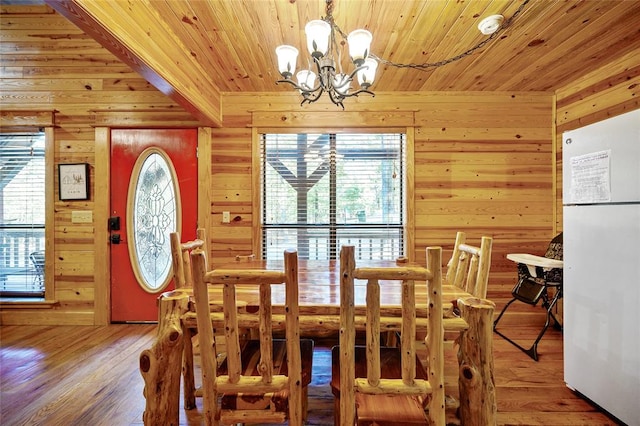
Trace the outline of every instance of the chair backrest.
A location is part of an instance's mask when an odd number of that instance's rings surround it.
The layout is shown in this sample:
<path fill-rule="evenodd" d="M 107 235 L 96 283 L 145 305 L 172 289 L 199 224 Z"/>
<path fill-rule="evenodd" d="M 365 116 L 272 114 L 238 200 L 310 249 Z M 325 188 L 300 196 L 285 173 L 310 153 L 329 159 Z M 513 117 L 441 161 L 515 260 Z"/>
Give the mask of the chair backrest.
<path fill-rule="evenodd" d="M 446 283 L 460 288 L 478 298 L 485 299 L 487 295 L 489 273 L 491 264 L 492 237 L 482 236 L 480 247 L 470 245 L 465 243 L 467 235 L 463 232 L 458 232 L 453 250 L 452 256 L 447 265 Z"/>
<path fill-rule="evenodd" d="M 298 296 L 298 259 L 296 251 L 284 251 L 284 270 L 244 269 L 206 270 L 206 259 L 203 251 L 197 250 L 191 254 L 194 280 L 194 296 L 202 364 L 202 381 L 204 414 L 206 424 L 217 424 L 217 419 L 224 424 L 241 422 L 282 423 L 288 418 L 290 425 L 301 425 L 303 421 L 302 384 Z M 236 288 L 238 284 L 246 285 L 253 284 L 259 286 L 260 307 L 257 317 L 260 345 L 260 362 L 258 369 L 262 376 L 243 376 L 236 298 Z M 273 373 L 271 284 L 285 284 L 285 315 L 287 366 L 287 375 Z M 218 396 L 227 393 L 261 394 L 288 390 L 288 414 L 271 410 L 220 410 L 218 406 Z M 222 287 L 222 306 L 224 313 L 224 329 L 227 357 L 227 375 L 217 375 L 216 349 L 211 322 L 208 287 Z"/>
<path fill-rule="evenodd" d="M 421 396 L 426 397 L 430 394 L 428 413 L 434 424 L 445 425 L 444 368 L 444 342 L 442 296 L 441 247 L 427 247 L 427 268 L 411 266 L 403 266 L 383 268 L 356 268 L 354 246 L 343 246 L 340 255 L 341 280 L 340 285 L 341 308 L 340 323 L 340 425 L 353 425 L 356 417 L 355 393 Z M 402 379 L 381 379 L 380 354 L 380 280 L 401 280 L 402 312 L 400 343 L 401 347 Z M 367 280 L 366 289 L 366 336 L 367 378 L 355 378 L 355 296 L 354 279 Z M 416 378 L 416 300 L 415 285 L 423 285 L 427 287 L 427 334 L 425 340 L 428 350 L 427 368 L 428 372 L 427 379 Z"/>
<path fill-rule="evenodd" d="M 44 273 L 45 259 L 45 255 L 44 251 L 35 251 L 31 253 L 30 254 L 30 259 L 35 269 L 37 274 L 39 274 L 39 275 Z"/>
<path fill-rule="evenodd" d="M 522 263 L 518 263 L 518 276 L 519 280 L 528 278 L 532 278 L 542 285 L 544 281 L 552 283 L 563 283 L 563 268 L 558 268 L 544 269 L 538 266 L 527 265 Z M 563 233 L 561 232 L 550 241 L 550 242 L 544 256 L 546 258 L 557 260 L 563 260 Z"/>
<path fill-rule="evenodd" d="M 241 262 L 243 261 L 246 262 L 255 260 L 255 254 L 251 254 L 247 255 L 236 255 L 235 260 Z"/>
<path fill-rule="evenodd" d="M 203 227 L 196 230 L 196 239 L 185 242 L 180 242 L 180 235 L 177 231 L 170 234 L 170 240 L 174 280 L 176 289 L 184 288 L 188 289 L 193 287 L 193 283 L 190 253 L 194 250 L 200 249 L 207 253 L 207 242 L 206 231 Z"/>

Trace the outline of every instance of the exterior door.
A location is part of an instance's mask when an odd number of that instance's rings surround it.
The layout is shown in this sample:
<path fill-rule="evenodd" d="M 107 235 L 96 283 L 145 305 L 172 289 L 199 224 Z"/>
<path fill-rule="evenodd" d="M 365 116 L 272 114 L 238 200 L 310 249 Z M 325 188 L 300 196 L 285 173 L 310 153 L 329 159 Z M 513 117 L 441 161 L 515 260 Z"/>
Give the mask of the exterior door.
<path fill-rule="evenodd" d="M 158 320 L 157 299 L 160 293 L 173 288 L 169 233 L 178 230 L 182 240 L 195 238 L 197 218 L 197 129 L 167 129 L 147 130 L 115 129 L 111 132 L 111 168 L 110 175 L 111 199 L 110 230 L 111 282 L 111 322 L 142 322 Z"/>

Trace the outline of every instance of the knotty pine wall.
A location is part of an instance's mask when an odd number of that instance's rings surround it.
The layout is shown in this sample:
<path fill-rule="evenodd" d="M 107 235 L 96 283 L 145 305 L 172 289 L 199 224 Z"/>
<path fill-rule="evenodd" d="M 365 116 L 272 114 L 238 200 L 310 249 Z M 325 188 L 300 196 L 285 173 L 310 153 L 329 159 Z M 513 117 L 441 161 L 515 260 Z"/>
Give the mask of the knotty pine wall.
<path fill-rule="evenodd" d="M 572 112 L 574 117 L 587 117 L 594 112 L 579 105 L 587 93 L 603 107 L 596 110 L 600 115 L 632 105 L 622 79 L 624 64 L 616 64 L 617 74 L 606 68 L 573 87 L 559 91 L 557 106 L 554 93 L 378 93 L 376 97 L 348 100 L 345 114 L 325 102 L 300 107 L 296 93 L 223 94 L 224 127 L 211 129 L 211 185 L 208 191 L 210 213 L 202 222 L 207 226 L 211 241 L 213 263 L 255 251 L 257 235 L 252 225 L 258 214 L 253 208 L 260 193 L 253 174 L 256 166 L 253 152 L 258 132 L 296 128 L 307 130 L 356 128 L 377 129 L 406 127 L 414 147 L 412 204 L 408 207 L 414 219 L 413 248 L 417 259 L 422 259 L 427 245 L 443 245 L 447 259 L 457 230 L 465 230 L 473 243 L 483 234 L 495 237 L 488 297 L 501 301 L 509 294 L 515 275 L 514 265 L 505 259 L 506 253 L 517 251 L 543 252 L 550 238 L 561 228 L 560 154 L 555 147 L 555 110 Z M 0 305 L 1 324 L 37 323 L 42 324 L 101 324 L 108 320 L 108 301 L 104 300 L 109 278 L 94 273 L 108 251 L 96 244 L 96 234 L 104 233 L 103 222 L 84 225 L 71 224 L 71 210 L 93 210 L 94 218 L 108 216 L 108 202 L 96 202 L 95 167 L 107 161 L 105 147 L 97 146 L 95 126 L 161 126 L 194 127 L 198 125 L 185 111 L 150 85 L 103 48 L 46 6 L 24 7 L 2 6 L 2 49 L 0 76 L 2 110 L 56 110 L 54 163 L 87 162 L 91 165 L 91 200 L 84 202 L 54 202 L 55 229 L 53 294 L 59 304 L 45 309 Z M 222 210 L 240 219 L 229 224 L 221 224 Z M 608 83 L 620 86 L 614 91 Z"/>
<path fill-rule="evenodd" d="M 156 89 L 96 42 L 47 6 L 7 6 L 3 4 L 1 10 L 0 103 L 3 127 L 12 124 L 10 110 L 25 111 L 34 110 L 55 111 L 54 143 L 52 148 L 55 165 L 49 180 L 55 189 L 53 212 L 53 256 L 49 257 L 53 264 L 48 266 L 53 278 L 49 276 L 47 297 L 57 301 L 55 305 L 45 304 L 35 309 L 29 304 L 0 304 L 0 324 L 76 324 L 89 325 L 105 323 L 109 310 L 104 297 L 108 283 L 103 276 L 96 276 L 96 264 L 107 261 L 103 244 L 96 244 L 96 234 L 106 230 L 106 221 L 97 222 L 96 217 L 109 215 L 104 196 L 97 202 L 95 166 L 106 159 L 96 157 L 95 126 L 111 122 L 128 125 L 137 119 L 140 125 L 156 125 L 165 119 L 179 126 L 197 126 L 197 122 L 179 106 Z M 58 163 L 90 163 L 91 196 L 88 201 L 58 201 L 57 170 Z M 94 222 L 86 224 L 71 224 L 71 211 L 93 211 Z M 14 120 L 19 124 L 30 124 L 20 120 Z"/>
<path fill-rule="evenodd" d="M 478 244 L 481 235 L 491 235 L 494 239 L 489 296 L 501 296 L 512 288 L 515 266 L 505 258 L 507 253 L 517 251 L 543 252 L 554 233 L 553 97 L 552 93 L 377 93 L 375 98 L 365 97 L 347 100 L 345 114 L 326 102 L 300 107 L 297 94 L 224 94 L 223 99 L 224 129 L 213 129 L 212 212 L 211 221 L 213 258 L 229 258 L 239 252 L 251 253 L 252 229 L 252 192 L 251 167 L 252 132 L 286 130 L 290 128 L 326 128 L 339 131 L 350 128 L 384 129 L 405 121 L 415 123 L 410 129 L 415 150 L 413 167 L 410 171 L 414 176 L 413 204 L 408 207 L 415 219 L 414 245 L 415 259 L 424 262 L 425 248 L 430 245 L 441 245 L 445 249 L 444 258 L 448 260 L 457 229 L 466 231 L 470 242 Z M 230 225 L 221 223 L 221 212 L 226 210 L 243 219 Z"/>

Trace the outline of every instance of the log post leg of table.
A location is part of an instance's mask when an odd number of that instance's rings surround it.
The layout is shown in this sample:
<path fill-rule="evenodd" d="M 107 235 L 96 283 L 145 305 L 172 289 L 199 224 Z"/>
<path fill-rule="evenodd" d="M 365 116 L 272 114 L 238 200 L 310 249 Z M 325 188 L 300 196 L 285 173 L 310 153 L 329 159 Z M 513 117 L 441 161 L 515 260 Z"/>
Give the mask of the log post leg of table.
<path fill-rule="evenodd" d="M 462 425 L 495 425 L 497 421 L 497 409 L 493 371 L 494 367 L 492 343 L 493 334 L 492 327 L 495 304 L 489 300 L 470 297 L 457 300 L 462 318 L 466 320 L 469 326 L 468 330 L 461 332 L 458 355 L 459 369 L 460 417 Z"/>
<path fill-rule="evenodd" d="M 180 383 L 183 349 L 183 332 L 180 318 L 186 311 L 188 307 L 188 295 L 180 292 L 169 292 L 161 295 L 159 299 L 159 317 L 157 337 L 151 348 L 143 351 L 139 357 L 140 369 L 145 383 L 143 394 L 146 400 L 145 410 L 143 414 L 143 421 L 145 425 L 179 425 Z"/>

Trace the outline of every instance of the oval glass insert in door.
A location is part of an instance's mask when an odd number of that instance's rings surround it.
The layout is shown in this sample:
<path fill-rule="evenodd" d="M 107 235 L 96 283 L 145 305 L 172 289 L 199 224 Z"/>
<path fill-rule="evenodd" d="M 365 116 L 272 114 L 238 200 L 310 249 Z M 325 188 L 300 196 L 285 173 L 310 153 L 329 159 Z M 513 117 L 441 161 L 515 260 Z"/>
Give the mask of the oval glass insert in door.
<path fill-rule="evenodd" d="M 169 283 L 171 279 L 172 264 L 169 234 L 176 231 L 181 221 L 180 195 L 177 177 L 171 160 L 162 149 L 152 147 L 143 151 L 134 165 L 128 192 L 127 231 L 129 254 L 133 271 L 140 286 L 147 292 L 154 293 L 162 291 Z"/>

